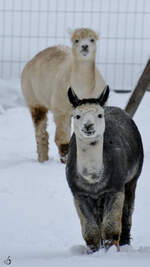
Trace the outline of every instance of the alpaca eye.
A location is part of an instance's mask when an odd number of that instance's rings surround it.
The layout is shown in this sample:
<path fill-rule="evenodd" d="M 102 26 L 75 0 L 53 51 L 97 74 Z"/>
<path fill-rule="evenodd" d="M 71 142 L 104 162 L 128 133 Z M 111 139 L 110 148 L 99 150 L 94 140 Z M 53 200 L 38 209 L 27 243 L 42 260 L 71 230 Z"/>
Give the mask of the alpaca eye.
<path fill-rule="evenodd" d="M 92 38 L 89 40 L 92 42 L 96 41 Z"/>
<path fill-rule="evenodd" d="M 76 119 L 80 119 L 81 116 L 80 115 L 76 115 Z"/>
<path fill-rule="evenodd" d="M 102 114 L 98 114 L 98 118 L 102 118 Z"/>
<path fill-rule="evenodd" d="M 79 40 L 77 39 L 76 38 L 75 43 L 79 43 Z"/>

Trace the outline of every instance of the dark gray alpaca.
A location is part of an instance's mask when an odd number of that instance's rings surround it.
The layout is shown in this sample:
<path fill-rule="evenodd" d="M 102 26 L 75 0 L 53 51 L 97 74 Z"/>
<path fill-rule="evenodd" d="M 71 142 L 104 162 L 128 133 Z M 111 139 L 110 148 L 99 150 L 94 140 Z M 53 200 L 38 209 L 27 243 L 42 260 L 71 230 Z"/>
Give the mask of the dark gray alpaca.
<path fill-rule="evenodd" d="M 136 184 L 142 168 L 143 160 L 143 148 L 140 134 L 133 120 L 129 117 L 127 113 L 119 108 L 115 107 L 104 107 L 109 95 L 109 89 L 108 85 L 98 99 L 84 99 L 80 100 L 70 87 L 68 91 L 68 95 L 70 102 L 74 108 L 73 112 L 74 122 L 74 132 L 70 141 L 68 158 L 66 168 L 66 174 L 68 183 L 74 197 L 74 201 L 77 212 L 79 216 L 82 228 L 82 234 L 88 248 L 92 252 L 97 251 L 102 244 L 107 250 L 112 244 L 116 245 L 118 252 L 120 248 L 119 245 L 130 244 L 130 234 L 134 204 Z"/>

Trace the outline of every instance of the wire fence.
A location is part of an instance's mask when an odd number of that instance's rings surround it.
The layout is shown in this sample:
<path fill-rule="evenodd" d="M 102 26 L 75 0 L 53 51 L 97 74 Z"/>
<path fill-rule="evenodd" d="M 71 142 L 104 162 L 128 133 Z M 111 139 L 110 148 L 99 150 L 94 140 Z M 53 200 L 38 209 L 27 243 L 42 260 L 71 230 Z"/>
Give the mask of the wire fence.
<path fill-rule="evenodd" d="M 26 62 L 41 50 L 49 46 L 60 44 L 70 45 L 70 38 L 67 30 L 69 27 L 73 29 L 80 27 L 88 27 L 98 31 L 100 38 L 97 48 L 97 63 L 100 70 L 103 75 L 106 82 L 110 85 L 112 89 L 131 90 L 133 89 L 150 55 L 150 0 L 57 0 L 0 0 L 0 77 L 6 79 L 19 77 Z"/>

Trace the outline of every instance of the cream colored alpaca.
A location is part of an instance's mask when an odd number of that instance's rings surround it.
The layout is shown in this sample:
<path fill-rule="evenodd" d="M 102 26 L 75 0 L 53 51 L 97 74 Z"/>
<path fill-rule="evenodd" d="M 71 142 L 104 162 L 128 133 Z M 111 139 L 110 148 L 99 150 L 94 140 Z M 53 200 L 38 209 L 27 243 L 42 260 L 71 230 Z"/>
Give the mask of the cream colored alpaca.
<path fill-rule="evenodd" d="M 49 109 L 53 113 L 56 127 L 55 141 L 58 147 L 61 161 L 65 162 L 68 151 L 68 146 L 70 138 L 71 126 L 72 107 L 68 101 L 67 92 L 69 85 L 74 89 L 79 98 L 97 97 L 104 88 L 105 87 L 105 83 L 95 64 L 96 48 L 96 41 L 98 40 L 98 36 L 93 30 L 81 28 L 74 31 L 71 36 L 72 45 L 72 49 L 66 46 L 56 46 L 50 47 L 42 51 L 38 54 L 30 61 L 26 65 L 22 73 L 22 88 L 25 100 L 30 110 L 35 128 L 36 137 L 38 154 L 38 158 L 40 162 L 48 160 L 48 134 L 46 130 L 47 122 L 47 113 Z"/>

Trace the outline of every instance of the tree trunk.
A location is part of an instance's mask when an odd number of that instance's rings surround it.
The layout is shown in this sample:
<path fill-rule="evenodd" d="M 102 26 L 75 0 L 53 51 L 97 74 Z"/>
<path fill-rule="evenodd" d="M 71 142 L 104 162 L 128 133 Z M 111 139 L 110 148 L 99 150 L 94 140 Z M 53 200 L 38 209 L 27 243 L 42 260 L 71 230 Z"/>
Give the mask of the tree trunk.
<path fill-rule="evenodd" d="M 133 117 L 142 99 L 147 88 L 150 83 L 150 59 L 149 59 L 141 76 L 130 98 L 126 106 L 125 111 L 132 117 Z"/>

